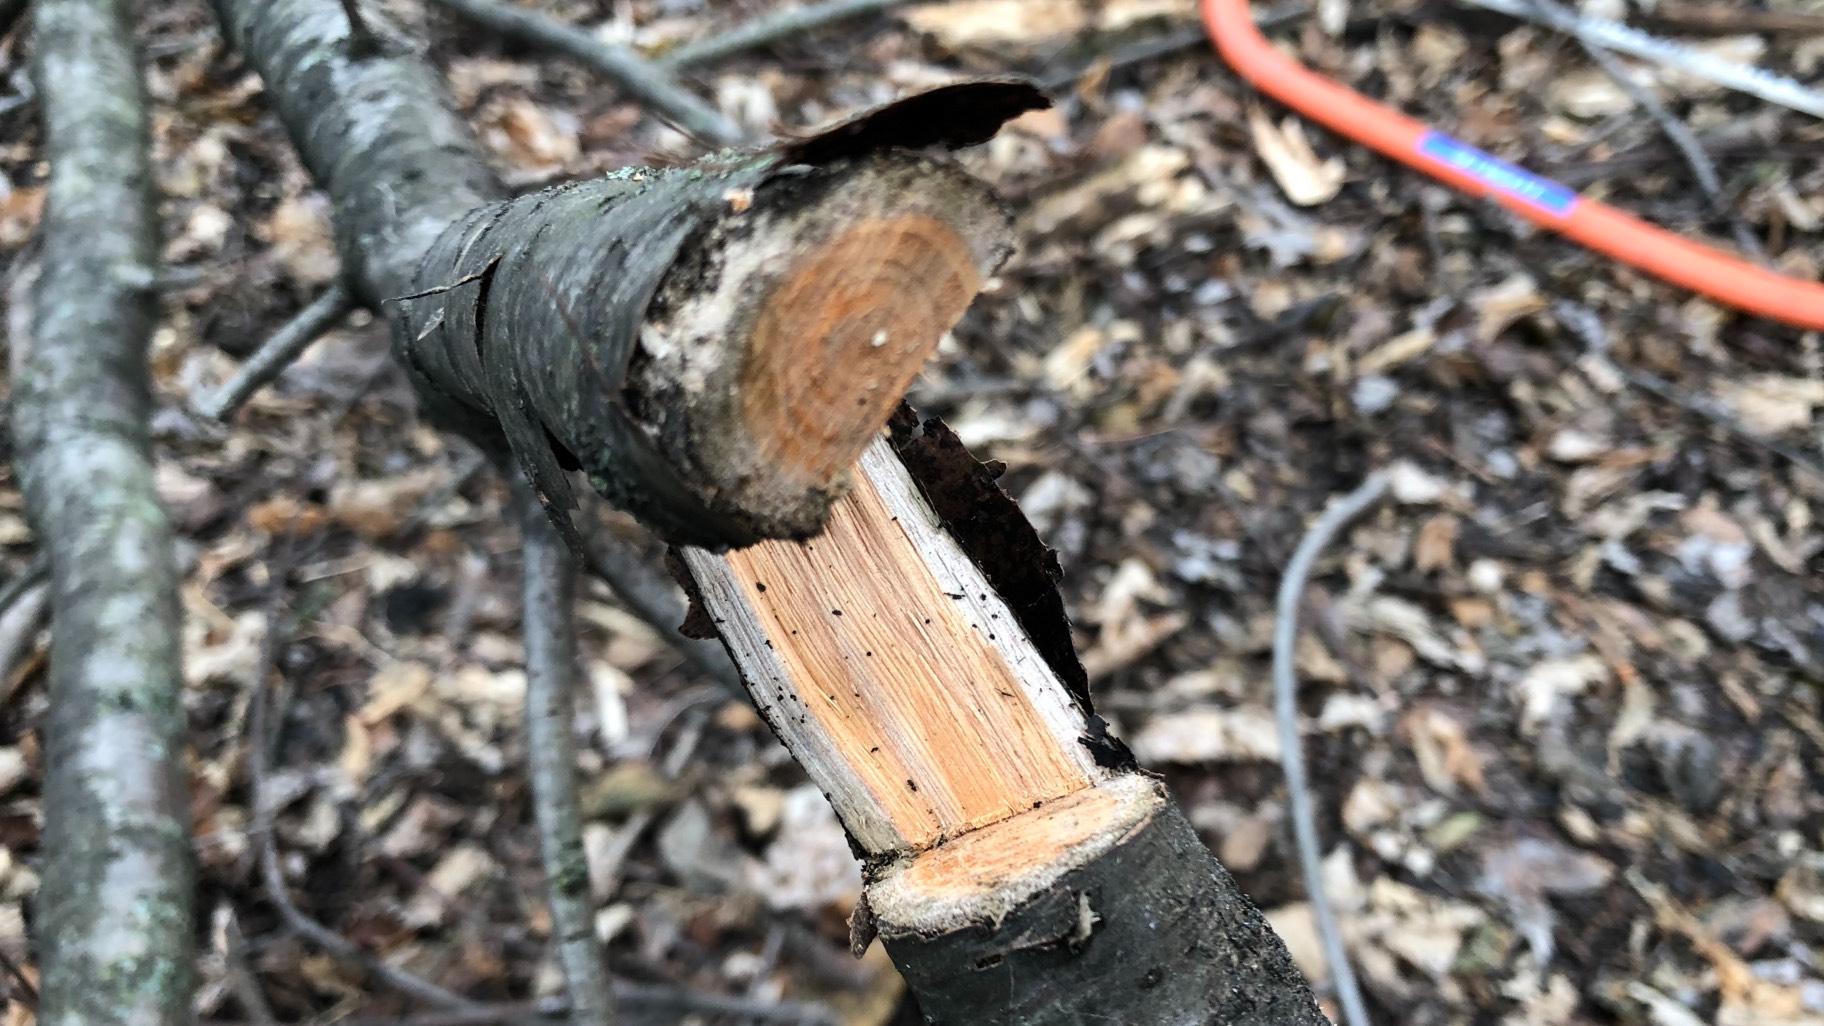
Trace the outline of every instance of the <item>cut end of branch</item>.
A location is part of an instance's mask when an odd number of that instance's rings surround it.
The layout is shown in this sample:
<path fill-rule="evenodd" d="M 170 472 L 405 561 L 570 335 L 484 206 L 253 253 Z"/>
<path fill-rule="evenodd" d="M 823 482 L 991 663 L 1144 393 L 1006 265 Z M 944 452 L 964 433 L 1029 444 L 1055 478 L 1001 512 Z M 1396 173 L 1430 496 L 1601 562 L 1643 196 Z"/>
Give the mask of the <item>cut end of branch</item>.
<path fill-rule="evenodd" d="M 1053 886 L 1060 877 L 1106 852 L 1164 806 L 1165 800 L 1155 781 L 1139 774 L 1122 774 L 1094 787 L 1079 790 L 1014 817 L 980 828 L 880 871 L 868 887 L 868 901 L 878 924 L 890 934 L 937 935 L 985 921 L 1000 921 L 1013 909 Z"/>
<path fill-rule="evenodd" d="M 875 436 L 939 342 L 1011 249 L 1010 219 L 986 186 L 946 161 L 900 150 L 773 179 L 757 191 L 726 196 L 730 210 L 682 255 L 665 278 L 642 333 L 631 389 L 654 437 L 680 439 L 696 480 L 731 516 L 748 518 L 755 536 L 804 537 L 815 533 L 847 482 L 845 473 Z"/>

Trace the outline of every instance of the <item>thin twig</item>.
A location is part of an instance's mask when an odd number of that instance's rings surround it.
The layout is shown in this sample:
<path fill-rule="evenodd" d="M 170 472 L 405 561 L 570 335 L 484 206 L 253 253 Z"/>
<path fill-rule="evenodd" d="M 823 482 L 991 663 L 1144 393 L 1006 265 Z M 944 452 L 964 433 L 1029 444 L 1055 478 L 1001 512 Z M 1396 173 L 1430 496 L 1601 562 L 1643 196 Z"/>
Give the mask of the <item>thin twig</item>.
<path fill-rule="evenodd" d="M 683 87 L 669 71 L 649 61 L 627 48 L 606 42 L 588 32 L 532 10 L 490 0 L 434 0 L 440 6 L 472 22 L 528 44 L 568 57 L 610 80 L 661 117 L 707 145 L 718 147 L 738 145 L 746 140 L 745 134 L 727 117 Z"/>
<path fill-rule="evenodd" d="M 660 635 L 700 673 L 713 679 L 735 694 L 745 696 L 739 673 L 718 644 L 685 636 L 678 628 L 685 618 L 686 610 L 662 575 L 627 546 L 604 530 L 584 532 L 584 562 L 590 572 L 605 583 L 626 608 Z"/>
<path fill-rule="evenodd" d="M 1756 434 L 1739 420 L 1710 400 L 1686 394 L 1664 379 L 1652 373 L 1622 366 L 1609 358 L 1608 333 L 1594 312 L 1571 302 L 1561 301 L 1553 306 L 1554 316 L 1561 325 L 1584 343 L 1587 352 L 1626 383 L 1722 428 L 1740 440 L 1787 461 L 1797 469 L 1824 483 L 1824 464 L 1804 453 Z"/>
<path fill-rule="evenodd" d="M 661 66 L 676 70 L 712 63 L 742 52 L 759 48 L 844 21 L 877 13 L 899 4 L 905 0 L 826 0 L 776 12 L 744 23 L 722 33 L 679 46 L 660 59 Z"/>
<path fill-rule="evenodd" d="M 1576 40 L 1585 53 L 1640 108 L 1644 110 L 1680 155 L 1702 193 L 1712 214 L 1727 219 L 1738 246 L 1757 260 L 1765 261 L 1764 248 L 1740 216 L 1730 208 L 1723 193 L 1722 183 L 1714 163 L 1693 131 L 1666 106 L 1655 93 L 1634 79 L 1619 59 L 1581 30 L 1573 30 Z M 1534 6 L 1572 25 L 1579 24 L 1577 14 L 1553 0 L 1531 0 Z"/>
<path fill-rule="evenodd" d="M 356 307 L 356 301 L 352 293 L 344 284 L 337 281 L 295 315 L 248 358 L 233 377 L 196 408 L 201 415 L 216 420 L 226 419 L 260 388 L 278 376 L 325 332 L 336 325 Z"/>
<path fill-rule="evenodd" d="M 279 600 L 284 574 L 273 573 L 274 600 L 269 604 L 268 625 L 259 673 L 251 694 L 247 724 L 248 764 L 254 815 L 249 833 L 255 841 L 264 890 L 289 928 L 335 957 L 358 967 L 394 989 L 441 1008 L 464 1012 L 480 1010 L 483 1006 L 409 972 L 390 965 L 303 912 L 291 899 L 280 862 L 274 820 L 276 814 L 268 788 L 276 726 L 283 718 L 283 708 L 274 708 L 268 677 L 276 670 Z"/>
<path fill-rule="evenodd" d="M 258 1026 L 276 1026 L 278 1021 L 252 967 L 246 957 L 246 939 L 232 908 L 228 908 L 224 932 L 224 959 L 229 987 L 246 1015 Z"/>
<path fill-rule="evenodd" d="M 571 553 L 528 486 L 516 481 L 515 496 L 524 545 L 522 633 L 526 651 L 526 723 L 529 776 L 554 935 L 578 1026 L 606 1026 L 616 1018 L 603 948 L 595 933 L 588 861 L 583 847 L 575 740 L 575 570 Z"/>
<path fill-rule="evenodd" d="M 1301 540 L 1282 579 L 1277 597 L 1273 652 L 1273 676 L 1276 720 L 1295 836 L 1312 911 L 1331 971 L 1336 993 L 1347 1026 L 1369 1026 L 1370 1020 L 1323 883 L 1321 850 L 1297 721 L 1295 657 L 1300 602 L 1315 561 L 1342 528 L 1377 503 L 1389 487 L 1386 475 L 1377 472 L 1320 516 Z"/>

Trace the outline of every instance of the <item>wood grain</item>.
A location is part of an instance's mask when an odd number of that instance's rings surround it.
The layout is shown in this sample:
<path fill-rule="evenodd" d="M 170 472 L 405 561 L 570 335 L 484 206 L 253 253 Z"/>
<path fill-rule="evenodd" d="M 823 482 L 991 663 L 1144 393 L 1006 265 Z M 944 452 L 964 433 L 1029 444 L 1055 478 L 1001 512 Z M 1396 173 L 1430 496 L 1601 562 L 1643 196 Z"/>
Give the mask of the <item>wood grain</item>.
<path fill-rule="evenodd" d="M 1092 785 L 1102 774 L 1081 744 L 1082 714 L 979 572 L 942 528 L 887 443 L 876 440 L 863 455 L 852 492 L 836 504 L 824 535 L 805 543 L 768 542 L 721 557 L 694 550 L 685 554 L 709 611 L 747 678 L 758 707 L 826 793 L 858 844 L 872 853 L 915 851 Z"/>
<path fill-rule="evenodd" d="M 820 486 L 854 462 L 936 348 L 942 335 L 958 320 L 982 286 L 971 247 L 956 228 L 932 216 L 920 213 L 869 218 L 843 231 L 809 254 L 767 297 L 755 320 L 742 381 L 743 419 L 760 458 L 797 485 Z"/>

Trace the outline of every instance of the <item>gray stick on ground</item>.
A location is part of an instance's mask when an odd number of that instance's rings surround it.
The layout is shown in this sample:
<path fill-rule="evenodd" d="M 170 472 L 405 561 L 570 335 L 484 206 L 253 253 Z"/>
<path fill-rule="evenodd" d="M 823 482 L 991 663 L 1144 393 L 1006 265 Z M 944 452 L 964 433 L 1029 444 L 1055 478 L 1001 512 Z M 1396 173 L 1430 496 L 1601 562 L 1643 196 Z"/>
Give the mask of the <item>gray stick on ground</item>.
<path fill-rule="evenodd" d="M 588 863 L 583 845 L 576 757 L 574 711 L 576 678 L 575 627 L 575 570 L 573 557 L 537 500 L 521 482 L 514 493 L 524 540 L 522 633 L 526 650 L 526 736 L 528 769 L 555 942 L 571 1001 L 571 1019 L 574 1026 L 606 1026 L 616 1018 L 604 951 L 595 933 Z"/>
<path fill-rule="evenodd" d="M 155 309 L 149 282 L 158 257 L 146 106 L 124 0 L 38 0 L 34 8 L 34 68 L 43 110 L 50 178 L 31 331 L 13 341 L 12 421 L 17 469 L 31 519 L 51 563 L 52 638 L 44 786 L 45 817 L 35 929 L 42 979 L 37 1021 L 45 1026 L 122 1023 L 173 1026 L 188 1023 L 194 974 L 193 881 L 184 744 L 178 586 L 171 526 L 156 498 L 148 423 L 151 404 L 147 352 Z"/>
<path fill-rule="evenodd" d="M 1388 477 L 1375 473 L 1320 516 L 1302 539 L 1284 573 L 1277 597 L 1273 652 L 1273 675 L 1276 721 L 1294 831 L 1310 903 L 1346 1026 L 1371 1026 L 1368 1014 L 1323 883 L 1321 847 L 1297 722 L 1295 652 L 1298 633 L 1298 613 L 1305 587 L 1317 558 L 1343 528 L 1378 502 L 1388 489 Z"/>
<path fill-rule="evenodd" d="M 333 284 L 296 314 L 262 344 L 243 364 L 233 377 L 208 398 L 198 405 L 198 411 L 208 418 L 219 420 L 229 417 L 256 392 L 279 375 L 325 332 L 342 320 L 355 308 L 355 298 L 346 286 L 339 282 Z"/>
<path fill-rule="evenodd" d="M 573 59 L 611 81 L 662 118 L 711 147 L 733 146 L 743 141 L 743 131 L 711 105 L 688 91 L 671 73 L 629 49 L 604 41 L 587 31 L 524 7 L 492 0 L 434 0 L 438 5 L 472 22 L 528 44 Z"/>

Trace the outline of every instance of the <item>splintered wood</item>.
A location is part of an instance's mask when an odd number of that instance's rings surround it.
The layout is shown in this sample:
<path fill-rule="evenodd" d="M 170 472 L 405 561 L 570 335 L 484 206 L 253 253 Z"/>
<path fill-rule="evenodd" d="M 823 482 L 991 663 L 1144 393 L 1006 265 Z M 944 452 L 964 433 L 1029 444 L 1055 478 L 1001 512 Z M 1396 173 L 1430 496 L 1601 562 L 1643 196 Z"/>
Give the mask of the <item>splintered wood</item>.
<path fill-rule="evenodd" d="M 741 667 L 760 710 L 829 798 L 857 843 L 871 854 L 916 851 L 1093 785 L 1103 775 L 1079 741 L 1084 722 L 1067 691 L 1035 651 L 1001 599 L 942 527 L 887 442 L 877 440 L 863 453 L 852 492 L 836 504 L 824 534 L 805 543 L 768 542 L 722 557 L 692 549 L 684 553 L 707 609 Z"/>
<path fill-rule="evenodd" d="M 941 337 L 962 315 L 982 285 L 970 245 L 951 225 L 924 213 L 868 219 L 841 233 L 813 253 L 770 294 L 755 321 L 743 391 L 744 421 L 761 459 L 794 482 L 809 486 L 822 485 L 852 464 L 936 348 Z"/>

